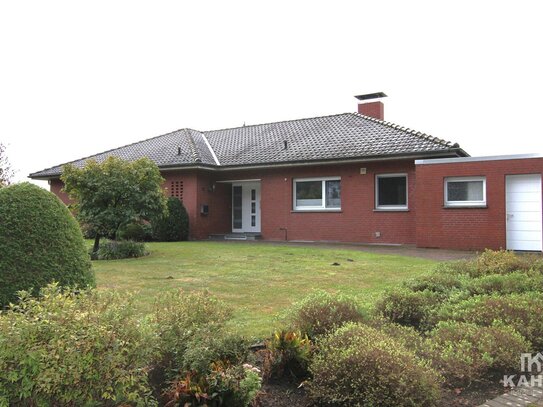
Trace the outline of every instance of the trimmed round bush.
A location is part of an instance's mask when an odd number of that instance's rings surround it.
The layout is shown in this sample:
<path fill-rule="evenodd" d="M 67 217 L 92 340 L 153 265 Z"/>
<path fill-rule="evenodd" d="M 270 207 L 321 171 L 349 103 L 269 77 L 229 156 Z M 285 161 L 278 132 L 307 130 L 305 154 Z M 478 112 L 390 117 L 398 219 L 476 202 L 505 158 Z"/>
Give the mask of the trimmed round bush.
<path fill-rule="evenodd" d="M 438 402 L 440 375 L 398 342 L 385 334 L 365 325 L 349 323 L 323 338 L 318 343 L 319 351 L 314 357 L 310 365 L 310 370 L 313 376 L 308 386 L 309 395 L 320 405 L 332 406 L 434 406 Z"/>
<path fill-rule="evenodd" d="M 35 185 L 28 183 L 22 183 L 0 189 L 0 306 L 16 301 L 18 290 L 31 290 L 35 293 L 41 288 L 55 280 L 62 286 L 78 288 L 94 285 L 94 276 L 81 231 L 77 223 L 65 205 L 53 194 Z"/>
<path fill-rule="evenodd" d="M 182 202 L 177 197 L 168 197 L 167 204 L 168 211 L 167 215 L 154 220 L 152 224 L 153 234 L 153 238 L 158 241 L 180 241 L 188 239 L 189 231 L 189 223 L 188 214 Z"/>
<path fill-rule="evenodd" d="M 518 370 L 519 354 L 530 351 L 530 343 L 521 335 L 512 328 L 504 325 L 497 324 L 486 327 L 476 325 L 476 324 L 449 321 L 439 323 L 429 336 L 429 348 L 435 365 L 447 379 L 447 383 L 452 386 L 461 386 L 468 385 L 473 381 L 478 381 L 513 373 Z"/>
<path fill-rule="evenodd" d="M 318 290 L 293 305 L 287 312 L 286 318 L 293 330 L 297 330 L 311 338 L 325 334 L 342 325 L 347 322 L 357 322 L 362 321 L 363 317 L 354 298 L 343 295 L 333 295 L 325 291 Z"/>

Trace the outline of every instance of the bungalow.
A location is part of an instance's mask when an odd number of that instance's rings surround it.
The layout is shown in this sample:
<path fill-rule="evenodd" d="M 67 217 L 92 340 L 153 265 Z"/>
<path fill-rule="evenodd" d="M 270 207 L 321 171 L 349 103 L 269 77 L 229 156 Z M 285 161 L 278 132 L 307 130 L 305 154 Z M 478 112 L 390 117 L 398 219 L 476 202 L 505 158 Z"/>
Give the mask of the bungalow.
<path fill-rule="evenodd" d="M 158 165 L 165 180 L 165 194 L 181 199 L 189 213 L 192 239 L 226 237 L 241 239 L 259 238 L 278 241 L 327 241 L 384 244 L 406 244 L 428 247 L 463 249 L 503 248 L 541 251 L 543 238 L 541 175 L 543 171 L 543 156 L 533 155 L 472 158 L 456 144 L 384 121 L 384 105 L 378 98 L 387 96 L 381 93 L 358 96 L 358 112 L 209 131 L 183 129 L 74 161 L 75 165 L 82 166 L 87 159 L 103 160 L 109 156 L 132 160 L 147 156 Z M 51 190 L 67 204 L 60 179 L 62 164 L 29 175 L 34 179 L 49 180 Z"/>

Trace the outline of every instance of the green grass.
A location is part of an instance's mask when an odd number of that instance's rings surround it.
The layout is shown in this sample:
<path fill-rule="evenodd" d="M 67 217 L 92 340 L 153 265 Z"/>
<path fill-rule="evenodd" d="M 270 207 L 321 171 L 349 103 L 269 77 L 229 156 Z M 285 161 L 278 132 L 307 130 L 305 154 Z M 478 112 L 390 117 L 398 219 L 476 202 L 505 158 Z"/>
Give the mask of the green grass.
<path fill-rule="evenodd" d="M 137 291 L 138 303 L 142 313 L 150 312 L 155 296 L 161 292 L 181 288 L 188 290 L 207 290 L 234 308 L 233 322 L 237 331 L 249 336 L 266 337 L 273 329 L 276 314 L 315 289 L 323 289 L 330 292 L 342 292 L 356 296 L 365 307 L 369 307 L 382 291 L 406 279 L 426 273 L 435 265 L 434 261 L 409 257 L 375 254 L 352 250 L 338 250 L 314 247 L 295 247 L 287 245 L 209 242 L 148 243 L 151 254 L 144 258 L 93 262 L 99 288 L 113 288 L 129 291 Z M 334 261 L 341 265 L 333 266 Z"/>

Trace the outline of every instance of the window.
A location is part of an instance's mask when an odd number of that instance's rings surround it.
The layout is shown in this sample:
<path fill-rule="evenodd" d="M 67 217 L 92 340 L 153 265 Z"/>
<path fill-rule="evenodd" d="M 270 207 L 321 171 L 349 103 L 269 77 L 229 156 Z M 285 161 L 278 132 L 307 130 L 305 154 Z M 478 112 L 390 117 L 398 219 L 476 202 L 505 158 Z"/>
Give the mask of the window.
<path fill-rule="evenodd" d="M 393 210 L 402 210 L 408 208 L 407 185 L 407 174 L 383 174 L 379 175 L 376 175 L 376 209 Z"/>
<path fill-rule="evenodd" d="M 445 206 L 486 206 L 486 177 L 456 177 L 454 178 L 446 178 L 444 187 L 445 201 Z"/>
<path fill-rule="evenodd" d="M 340 178 L 334 177 L 335 178 L 303 179 L 295 179 L 294 182 L 293 206 L 295 210 L 337 210 L 341 209 L 341 200 L 340 196 L 341 190 L 341 183 Z"/>

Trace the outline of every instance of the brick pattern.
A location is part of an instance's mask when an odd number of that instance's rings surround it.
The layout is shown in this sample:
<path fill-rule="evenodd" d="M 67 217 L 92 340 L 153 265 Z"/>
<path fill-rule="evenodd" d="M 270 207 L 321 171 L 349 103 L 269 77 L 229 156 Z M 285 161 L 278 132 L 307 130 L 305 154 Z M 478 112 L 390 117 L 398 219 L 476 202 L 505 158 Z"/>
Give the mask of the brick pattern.
<path fill-rule="evenodd" d="M 543 174 L 543 158 L 519 160 L 507 160 L 421 165 L 415 166 L 412 160 L 385 161 L 360 164 L 350 164 L 221 172 L 194 170 L 163 171 L 165 193 L 169 196 L 180 196 L 189 214 L 191 239 L 205 239 L 211 234 L 223 234 L 231 232 L 231 184 L 223 181 L 255 179 L 261 179 L 261 214 L 262 238 L 268 240 L 296 240 L 370 243 L 415 244 L 420 247 L 427 247 L 470 250 L 506 248 L 505 199 L 505 176 L 516 174 Z M 293 212 L 293 178 L 332 177 L 341 176 L 341 212 Z M 444 178 L 454 176 L 486 176 L 487 208 L 444 208 Z M 375 174 L 408 173 L 408 211 L 375 211 Z M 70 203 L 67 195 L 61 191 L 63 183 L 57 179 L 51 181 L 51 189 L 64 203 Z M 208 205 L 209 212 L 206 216 L 200 213 L 202 205 Z M 360 173 L 360 168 L 365 168 L 365 174 Z"/>
<path fill-rule="evenodd" d="M 175 197 L 182 201 L 183 201 L 183 181 L 181 180 L 172 180 L 170 183 L 170 188 L 169 193 L 170 197 Z"/>
<path fill-rule="evenodd" d="M 506 248 L 505 179 L 506 175 L 527 174 L 543 174 L 543 158 L 504 160 L 422 165 L 416 165 L 417 187 L 417 202 L 418 214 L 416 222 L 416 242 L 418 247 L 426 247 L 471 250 L 481 250 L 487 248 L 495 249 Z M 487 208 L 444 208 L 444 178 L 459 176 L 486 176 Z"/>

